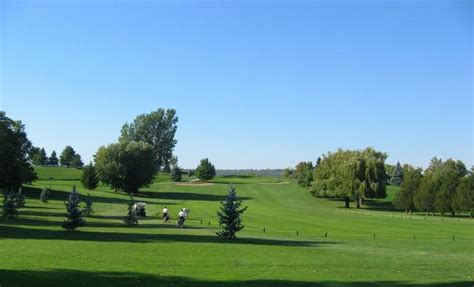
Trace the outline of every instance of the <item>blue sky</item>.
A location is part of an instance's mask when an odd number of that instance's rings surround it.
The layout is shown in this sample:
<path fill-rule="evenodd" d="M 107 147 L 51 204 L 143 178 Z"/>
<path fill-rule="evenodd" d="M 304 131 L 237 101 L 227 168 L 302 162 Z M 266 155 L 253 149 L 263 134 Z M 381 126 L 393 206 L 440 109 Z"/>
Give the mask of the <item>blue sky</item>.
<path fill-rule="evenodd" d="M 1 61 L 0 66 L 0 110 L 5 110 L 9 116 L 25 122 L 29 137 L 35 145 L 59 152 L 67 145 L 72 145 L 88 162 L 99 146 L 117 141 L 122 124 L 140 114 L 160 108 L 176 108 L 179 118 L 176 153 L 183 168 L 195 167 L 201 158 L 208 157 L 219 168 L 285 168 L 303 160 L 315 160 L 319 155 L 339 148 L 356 149 L 372 146 L 389 154 L 388 162 L 402 161 L 425 167 L 433 156 L 461 159 L 470 167 L 473 163 L 473 89 L 472 26 L 473 8 L 470 1 L 139 1 L 5 1 L 0 4 Z"/>

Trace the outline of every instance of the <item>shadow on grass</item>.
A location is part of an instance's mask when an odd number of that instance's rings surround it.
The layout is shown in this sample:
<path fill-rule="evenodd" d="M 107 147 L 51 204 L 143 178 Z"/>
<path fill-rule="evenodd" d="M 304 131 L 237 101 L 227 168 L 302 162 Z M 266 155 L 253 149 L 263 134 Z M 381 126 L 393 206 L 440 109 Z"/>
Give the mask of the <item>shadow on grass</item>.
<path fill-rule="evenodd" d="M 21 239 L 44 240 L 69 240 L 86 241 L 109 242 L 135 242 L 139 243 L 162 242 L 176 242 L 199 243 L 239 244 L 263 245 L 276 246 L 301 247 L 316 247 L 320 245 L 333 244 L 337 243 L 329 241 L 310 241 L 288 240 L 283 240 L 256 238 L 239 238 L 235 240 L 227 240 L 219 238 L 214 235 L 198 235 L 184 234 L 161 234 L 135 233 L 140 230 L 140 226 L 134 227 L 127 227 L 123 224 L 120 224 L 121 227 L 133 229 L 134 233 L 118 232 L 103 232 L 85 231 L 85 227 L 75 232 L 70 232 L 63 230 L 35 229 L 24 228 L 7 225 L 0 225 L 0 239 Z"/>
<path fill-rule="evenodd" d="M 364 287 L 387 286 L 391 287 L 398 286 L 417 286 L 421 287 L 426 286 L 442 287 L 455 286 L 472 286 L 472 282 L 463 281 L 444 283 L 414 284 L 410 282 L 398 281 L 382 281 L 368 282 L 360 281 L 356 282 L 338 281 L 306 281 L 274 280 L 270 279 L 260 280 L 219 281 L 201 280 L 186 277 L 168 276 L 158 276 L 150 274 L 131 272 L 92 272 L 64 269 L 52 269 L 43 271 L 29 270 L 0 270 L 0 285 L 9 287 L 26 286 L 47 286 L 51 287 L 60 286 L 66 286 L 70 287 L 81 286 L 111 286 L 115 287 L 126 286 L 154 286 L 199 287 L 203 286 L 210 287 L 260 287 L 264 286 L 281 287 L 314 287 L 337 286 L 347 287 L 348 286 Z"/>

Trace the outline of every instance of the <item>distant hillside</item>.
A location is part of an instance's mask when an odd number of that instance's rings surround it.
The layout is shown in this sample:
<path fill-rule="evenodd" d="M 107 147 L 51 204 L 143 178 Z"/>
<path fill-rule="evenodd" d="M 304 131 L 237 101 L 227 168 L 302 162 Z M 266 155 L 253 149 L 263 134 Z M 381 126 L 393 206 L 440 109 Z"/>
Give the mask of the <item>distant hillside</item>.
<path fill-rule="evenodd" d="M 217 176 L 238 175 L 248 175 L 267 176 L 278 177 L 282 177 L 283 173 L 283 169 L 231 169 L 219 169 L 221 170 L 216 170 L 216 172 Z"/>

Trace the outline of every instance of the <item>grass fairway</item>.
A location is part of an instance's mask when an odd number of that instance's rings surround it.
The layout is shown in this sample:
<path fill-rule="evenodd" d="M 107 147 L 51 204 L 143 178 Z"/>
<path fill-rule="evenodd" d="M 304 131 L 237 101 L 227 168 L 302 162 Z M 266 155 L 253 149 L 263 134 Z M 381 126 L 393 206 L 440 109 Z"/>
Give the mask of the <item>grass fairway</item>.
<path fill-rule="evenodd" d="M 317 199 L 293 183 L 281 182 L 273 178 L 220 177 L 215 179 L 212 185 L 177 185 L 169 181 L 167 175 L 161 175 L 136 199 L 147 203 L 148 217 L 141 220 L 138 227 L 130 228 L 125 226 L 121 219 L 125 214 L 129 197 L 103 186 L 89 193 L 93 196 L 95 213 L 78 232 L 67 232 L 60 227 L 65 211 L 63 200 L 74 183 L 83 196 L 88 193 L 79 182 L 80 170 L 61 168 L 37 168 L 39 179 L 32 186 L 38 189 L 52 184 L 54 198 L 47 203 L 40 203 L 38 191 L 28 191 L 27 207 L 21 209 L 18 220 L 0 220 L 0 287 L 25 286 L 304 286 L 405 286 L 413 284 L 424 286 L 472 286 L 474 274 L 474 220 L 452 218 L 409 216 L 390 210 L 390 197 L 396 191 L 390 187 L 388 200 L 367 202 L 362 210 L 342 208 L 343 202 Z M 239 195 L 249 207 L 243 218 L 246 227 L 232 243 L 215 237 L 217 227 L 216 212 L 230 182 L 234 182 Z M 186 229 L 179 230 L 172 224 L 163 224 L 154 214 L 166 204 L 175 220 L 179 208 L 186 207 L 191 210 Z"/>

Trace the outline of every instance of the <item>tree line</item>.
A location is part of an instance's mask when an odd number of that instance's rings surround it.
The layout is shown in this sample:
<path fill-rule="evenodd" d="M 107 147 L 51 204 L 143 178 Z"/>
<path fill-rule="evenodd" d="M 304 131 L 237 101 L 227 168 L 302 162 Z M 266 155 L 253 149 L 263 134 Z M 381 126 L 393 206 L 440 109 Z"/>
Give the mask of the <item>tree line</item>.
<path fill-rule="evenodd" d="M 401 165 L 398 161 L 396 165 L 385 164 L 387 154 L 370 148 L 362 150 L 344 150 L 340 149 L 335 152 L 330 152 L 317 159 L 314 165 L 311 161 L 298 163 L 294 169 L 284 169 L 284 177 L 296 180 L 299 185 L 306 188 L 316 197 L 344 199 L 345 207 L 349 207 L 352 200 L 359 209 L 365 199 L 380 198 L 386 197 L 386 185 L 393 185 L 400 186 L 400 190 L 396 195 L 392 205 L 409 213 L 415 210 L 431 214 L 438 212 L 443 215 L 447 213 L 451 214 L 469 212 L 472 216 L 474 208 L 474 169 L 468 170 L 462 162 L 450 159 L 443 161 L 435 157 L 427 169 L 416 168 L 408 164 Z"/>
<path fill-rule="evenodd" d="M 31 159 L 31 163 L 35 165 L 46 166 L 57 166 L 60 164 L 61 166 L 79 168 L 83 167 L 83 162 L 81 156 L 70 146 L 66 146 L 58 159 L 57 155 L 55 150 L 52 151 L 50 156 L 48 157 L 44 148 L 32 147 L 29 153 L 29 158 Z"/>

